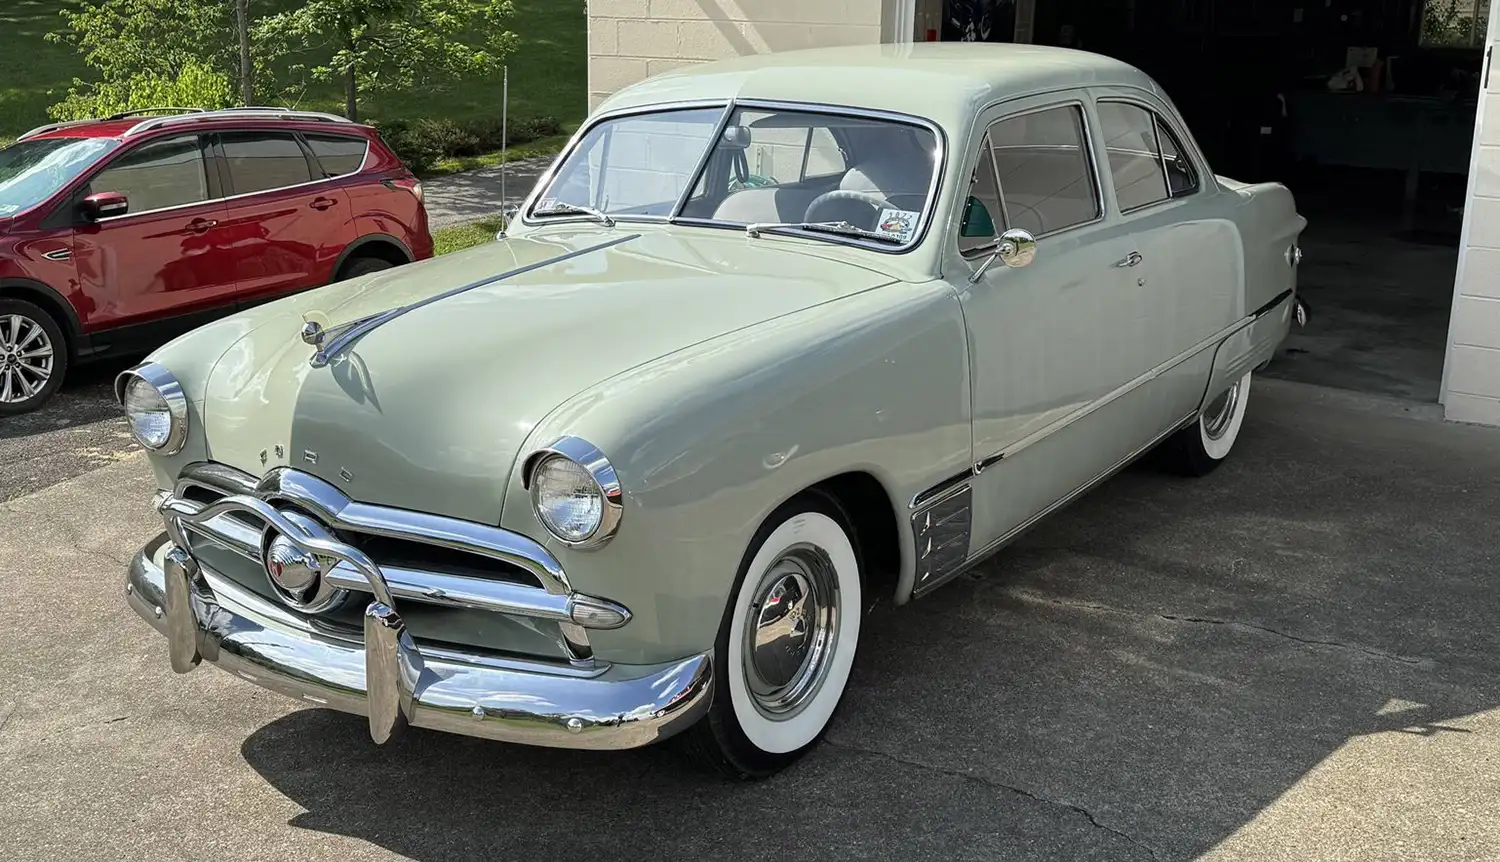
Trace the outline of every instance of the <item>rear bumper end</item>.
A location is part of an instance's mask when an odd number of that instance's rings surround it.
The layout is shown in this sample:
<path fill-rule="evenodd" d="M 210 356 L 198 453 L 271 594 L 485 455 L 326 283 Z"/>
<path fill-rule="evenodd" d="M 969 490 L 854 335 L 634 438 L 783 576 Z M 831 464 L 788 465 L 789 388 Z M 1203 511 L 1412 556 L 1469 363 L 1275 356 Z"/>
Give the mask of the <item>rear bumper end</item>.
<path fill-rule="evenodd" d="M 650 744 L 688 727 L 706 712 L 713 692 L 711 653 L 653 666 L 569 667 L 415 644 L 390 608 L 374 601 L 365 615 L 364 637 L 288 611 L 201 566 L 162 535 L 138 553 L 128 568 L 126 590 L 130 607 L 168 639 L 173 669 L 185 673 L 205 661 L 255 684 L 302 701 L 369 717 L 372 737 L 381 743 L 406 725 L 514 743 L 576 749 L 626 749 Z"/>

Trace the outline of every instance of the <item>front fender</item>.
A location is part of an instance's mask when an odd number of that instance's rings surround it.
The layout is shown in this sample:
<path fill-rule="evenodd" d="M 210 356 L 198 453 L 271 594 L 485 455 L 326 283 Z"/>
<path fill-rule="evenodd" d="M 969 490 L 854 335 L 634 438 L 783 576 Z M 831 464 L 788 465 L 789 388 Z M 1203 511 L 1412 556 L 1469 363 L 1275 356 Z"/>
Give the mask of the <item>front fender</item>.
<path fill-rule="evenodd" d="M 829 477 L 852 471 L 867 471 L 883 485 L 900 520 L 914 494 L 967 465 L 971 456 L 970 397 L 965 331 L 956 295 L 944 282 L 887 285 L 694 345 L 616 376 L 577 395 L 539 423 L 527 440 L 509 482 L 502 526 L 542 539 L 561 561 L 575 589 L 621 601 L 634 616 L 624 629 L 592 633 L 595 654 L 612 661 L 636 663 L 664 660 L 712 649 L 748 540 L 770 512 L 797 493 Z M 550 538 L 536 518 L 521 476 L 527 455 L 567 435 L 582 437 L 602 449 L 619 474 L 625 499 L 620 531 L 609 544 L 595 551 L 574 551 Z M 911 541 L 905 538 L 902 565 L 912 567 Z"/>

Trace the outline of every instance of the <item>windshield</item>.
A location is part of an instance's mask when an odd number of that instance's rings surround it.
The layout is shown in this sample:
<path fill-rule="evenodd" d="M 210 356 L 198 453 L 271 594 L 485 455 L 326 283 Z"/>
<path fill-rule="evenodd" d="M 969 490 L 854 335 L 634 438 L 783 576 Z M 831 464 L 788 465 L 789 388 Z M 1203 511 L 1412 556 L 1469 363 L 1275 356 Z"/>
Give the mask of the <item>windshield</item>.
<path fill-rule="evenodd" d="M 0 216 L 9 216 L 30 208 L 48 199 L 117 145 L 117 141 L 99 138 L 54 138 L 19 142 L 0 150 Z"/>
<path fill-rule="evenodd" d="M 533 221 L 650 218 L 748 228 L 752 237 L 767 232 L 789 232 L 826 241 L 851 243 L 886 250 L 902 250 L 914 244 L 927 217 L 939 153 L 937 135 L 928 127 L 902 121 L 818 111 L 737 106 L 721 131 L 723 107 L 670 110 L 612 118 L 594 125 L 564 161 L 528 215 Z"/>

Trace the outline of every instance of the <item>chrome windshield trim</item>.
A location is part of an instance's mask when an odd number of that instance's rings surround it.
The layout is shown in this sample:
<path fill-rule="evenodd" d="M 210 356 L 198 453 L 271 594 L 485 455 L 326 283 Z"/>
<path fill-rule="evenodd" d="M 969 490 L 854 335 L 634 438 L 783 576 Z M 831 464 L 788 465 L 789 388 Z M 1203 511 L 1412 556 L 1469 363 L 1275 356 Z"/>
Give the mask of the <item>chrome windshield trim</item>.
<path fill-rule="evenodd" d="M 860 118 L 920 127 L 932 133 L 935 147 L 933 168 L 920 226 L 910 242 L 897 246 L 813 231 L 785 231 L 782 236 L 856 247 L 884 254 L 903 254 L 921 246 L 930 230 L 940 203 L 943 180 L 949 152 L 949 143 L 945 131 L 932 120 L 912 114 L 828 103 L 751 99 L 668 102 L 628 107 L 601 113 L 582 126 L 537 183 L 522 209 L 521 223 L 530 226 L 589 220 L 583 217 L 532 219 L 532 210 L 550 189 L 558 170 L 573 155 L 588 133 L 605 122 L 630 116 L 723 106 L 724 110 L 692 175 L 668 217 L 609 213 L 617 221 L 650 221 L 710 228 L 745 230 L 746 224 L 710 219 L 683 218 L 680 214 L 706 170 L 718 140 L 729 120 L 739 107 Z"/>
<path fill-rule="evenodd" d="M 717 99 L 675 101 L 620 108 L 602 112 L 588 119 L 574 134 L 567 144 L 537 181 L 521 206 L 519 220 L 523 225 L 534 226 L 584 220 L 580 217 L 533 219 L 531 214 L 534 207 L 550 190 L 559 169 L 576 151 L 588 134 L 603 123 L 625 117 L 644 114 L 720 107 L 726 112 L 720 119 L 716 134 L 721 134 L 724 120 L 734 103 L 721 98 Z M 647 220 L 668 221 L 670 217 L 664 218 L 625 214 L 610 214 L 617 221 Z M 691 193 L 691 184 L 683 194 L 683 200 Z"/>
<path fill-rule="evenodd" d="M 324 347 L 315 352 L 309 361 L 312 368 L 324 368 L 358 340 L 386 323 L 410 312 L 460 294 L 548 266 L 618 245 L 638 238 L 640 234 L 630 234 L 491 276 L 364 319 L 353 326 L 344 329 Z"/>

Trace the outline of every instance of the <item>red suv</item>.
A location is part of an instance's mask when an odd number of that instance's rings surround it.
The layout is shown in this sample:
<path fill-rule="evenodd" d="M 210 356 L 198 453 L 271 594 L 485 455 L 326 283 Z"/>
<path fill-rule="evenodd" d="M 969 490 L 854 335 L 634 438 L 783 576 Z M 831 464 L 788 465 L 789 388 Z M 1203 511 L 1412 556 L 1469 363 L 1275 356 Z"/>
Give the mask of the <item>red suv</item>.
<path fill-rule="evenodd" d="M 283 295 L 432 256 L 433 248 L 420 184 L 372 129 L 333 115 L 269 108 L 218 110 L 163 109 L 39 127 L 0 151 L 0 417 L 35 410 L 53 394 L 71 363 L 145 350 L 215 317 Z"/>

